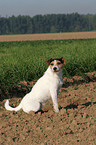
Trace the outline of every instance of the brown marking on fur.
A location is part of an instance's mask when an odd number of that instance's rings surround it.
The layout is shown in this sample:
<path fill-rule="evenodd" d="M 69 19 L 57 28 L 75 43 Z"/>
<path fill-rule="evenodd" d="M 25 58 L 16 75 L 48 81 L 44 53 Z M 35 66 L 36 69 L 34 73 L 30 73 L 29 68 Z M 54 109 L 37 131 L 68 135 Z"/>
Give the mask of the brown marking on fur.
<path fill-rule="evenodd" d="M 50 64 L 50 65 L 51 70 L 54 65 L 54 59 Z"/>
<path fill-rule="evenodd" d="M 58 65 L 65 63 L 63 64 L 66 65 L 65 58 L 63 57 L 54 59 L 50 58 L 51 59 L 49 59 L 45 62 L 49 65 L 50 65 L 54 63 L 54 60 L 58 61 L 57 62 L 57 66 Z M 61 64 L 59 64 L 59 63 L 60 63 Z"/>
<path fill-rule="evenodd" d="M 61 57 L 61 59 L 64 64 L 65 66 L 66 64 L 66 62 L 64 57 Z"/>
<path fill-rule="evenodd" d="M 58 65 L 60 69 L 61 68 L 63 67 L 63 63 L 61 61 L 57 60 L 56 63 L 57 67 Z"/>
<path fill-rule="evenodd" d="M 52 59 L 53 58 L 48 59 L 46 62 L 49 66 L 50 64 L 50 63 Z"/>

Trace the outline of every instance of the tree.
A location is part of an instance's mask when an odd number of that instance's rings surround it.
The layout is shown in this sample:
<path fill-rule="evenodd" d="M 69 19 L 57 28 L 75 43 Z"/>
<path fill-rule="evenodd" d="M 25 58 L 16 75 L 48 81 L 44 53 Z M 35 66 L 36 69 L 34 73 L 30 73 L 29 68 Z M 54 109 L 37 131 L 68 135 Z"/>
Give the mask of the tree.
<path fill-rule="evenodd" d="M 81 15 L 77 13 L 74 13 L 70 14 L 55 14 L 41 15 L 37 15 L 31 18 L 30 16 L 22 16 L 20 15 L 16 17 L 14 16 L 8 18 L 7 16 L 6 18 L 0 17 L 0 34 L 20 34 L 37 33 L 48 33 L 62 32 L 85 31 L 91 31 L 96 30 L 96 15 Z"/>

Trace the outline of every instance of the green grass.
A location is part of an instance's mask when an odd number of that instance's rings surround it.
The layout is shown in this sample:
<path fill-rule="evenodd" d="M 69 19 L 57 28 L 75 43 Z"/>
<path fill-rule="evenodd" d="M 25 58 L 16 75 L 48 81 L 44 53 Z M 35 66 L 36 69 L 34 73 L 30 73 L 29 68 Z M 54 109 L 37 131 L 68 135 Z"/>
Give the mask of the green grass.
<path fill-rule="evenodd" d="M 40 41 L 36 41 L 16 42 L 0 42 L 0 87 L 2 91 L 2 89 L 9 90 L 14 85 L 15 85 L 19 82 L 24 80 L 29 81 L 35 80 L 42 76 L 44 72 L 47 68 L 46 60 L 52 57 L 55 58 L 60 57 L 64 57 L 66 61 L 66 65 L 64 68 L 64 76 L 72 76 L 80 74 L 80 73 L 91 72 L 96 70 L 96 39 L 90 39 L 86 40 L 68 40 Z"/>

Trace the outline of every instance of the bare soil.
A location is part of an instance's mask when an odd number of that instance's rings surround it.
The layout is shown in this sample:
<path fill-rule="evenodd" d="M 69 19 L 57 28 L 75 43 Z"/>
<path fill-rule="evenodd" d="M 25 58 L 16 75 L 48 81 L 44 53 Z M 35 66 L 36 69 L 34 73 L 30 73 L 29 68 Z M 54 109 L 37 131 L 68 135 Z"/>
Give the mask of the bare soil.
<path fill-rule="evenodd" d="M 54 33 L 40 34 L 26 34 L 12 35 L 0 35 L 0 42 L 15 41 L 28 41 L 43 40 L 59 40 L 63 39 L 61 40 L 66 39 L 87 39 L 96 38 L 96 31 L 91 31 L 93 32 L 77 32 L 63 33 Z"/>
<path fill-rule="evenodd" d="M 41 111 L 37 113 L 31 112 L 28 114 L 24 113 L 21 109 L 19 112 L 12 112 L 5 110 L 4 106 L 5 98 L 4 100 L 0 102 L 0 118 L 1 116 L 0 125 L 0 144 L 3 145 L 96 145 L 96 72 L 92 72 L 94 73 L 88 73 L 83 76 L 76 76 L 69 79 L 68 78 L 64 78 L 64 84 L 62 88 L 59 93 L 58 100 L 60 111 L 59 113 L 55 113 L 53 110 L 52 103 L 50 100 Z M 14 106 L 14 107 L 19 104 L 19 103 L 22 98 L 16 98 L 16 94 L 13 94 L 13 98 L 10 99 L 10 105 Z M 32 86 L 33 84 L 32 82 L 28 83 L 24 82 L 23 84 Z M 19 86 L 20 88 L 20 83 Z"/>

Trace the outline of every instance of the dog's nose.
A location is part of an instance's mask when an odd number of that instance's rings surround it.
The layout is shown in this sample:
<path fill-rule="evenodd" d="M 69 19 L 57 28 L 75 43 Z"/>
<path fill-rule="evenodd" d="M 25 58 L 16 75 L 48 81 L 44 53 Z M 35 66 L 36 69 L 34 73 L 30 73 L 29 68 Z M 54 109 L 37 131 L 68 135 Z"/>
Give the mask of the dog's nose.
<path fill-rule="evenodd" d="M 53 70 L 56 71 L 57 69 L 57 67 L 54 67 Z"/>

